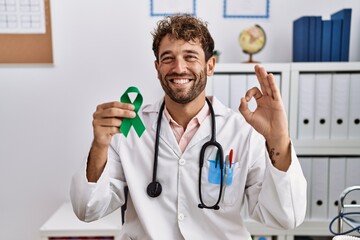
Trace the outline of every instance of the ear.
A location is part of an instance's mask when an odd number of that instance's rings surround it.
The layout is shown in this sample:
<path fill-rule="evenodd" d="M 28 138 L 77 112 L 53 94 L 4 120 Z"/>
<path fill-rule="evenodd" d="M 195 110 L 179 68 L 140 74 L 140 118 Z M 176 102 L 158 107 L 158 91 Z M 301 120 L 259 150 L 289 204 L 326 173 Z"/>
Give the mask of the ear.
<path fill-rule="evenodd" d="M 214 73 L 216 61 L 216 57 L 214 56 L 212 56 L 207 62 L 207 76 L 212 76 Z"/>
<path fill-rule="evenodd" d="M 156 71 L 158 71 L 158 68 L 159 64 L 157 60 L 156 61 L 155 59 L 154 64 Z"/>

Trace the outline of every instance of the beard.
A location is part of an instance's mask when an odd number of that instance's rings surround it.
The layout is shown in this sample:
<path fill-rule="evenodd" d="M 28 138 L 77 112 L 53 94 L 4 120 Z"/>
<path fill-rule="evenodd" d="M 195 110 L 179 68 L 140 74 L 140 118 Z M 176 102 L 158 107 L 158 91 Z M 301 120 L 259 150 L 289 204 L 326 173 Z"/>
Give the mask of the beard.
<path fill-rule="evenodd" d="M 197 74 L 185 74 L 187 73 L 180 74 L 174 73 L 170 73 L 164 76 L 158 73 L 158 77 L 160 80 L 161 85 L 165 93 L 175 102 L 181 104 L 186 104 L 192 101 L 197 97 L 204 91 L 207 81 L 207 75 L 205 74 L 207 71 L 207 67 L 206 67 Z M 170 79 L 175 77 L 180 78 L 186 78 L 191 79 L 192 84 L 190 89 L 172 89 L 170 85 Z"/>

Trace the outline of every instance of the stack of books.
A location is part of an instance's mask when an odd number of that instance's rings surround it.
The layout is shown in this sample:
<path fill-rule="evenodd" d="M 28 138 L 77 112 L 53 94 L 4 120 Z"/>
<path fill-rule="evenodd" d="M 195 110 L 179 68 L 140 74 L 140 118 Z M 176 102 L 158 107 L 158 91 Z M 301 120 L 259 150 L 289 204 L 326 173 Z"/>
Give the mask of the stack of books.
<path fill-rule="evenodd" d="M 330 20 L 322 20 L 321 16 L 303 16 L 293 21 L 293 62 L 328 62 L 333 61 L 337 62 L 342 61 L 349 61 L 349 48 L 350 40 L 351 18 L 352 9 L 343 9 L 332 14 Z"/>

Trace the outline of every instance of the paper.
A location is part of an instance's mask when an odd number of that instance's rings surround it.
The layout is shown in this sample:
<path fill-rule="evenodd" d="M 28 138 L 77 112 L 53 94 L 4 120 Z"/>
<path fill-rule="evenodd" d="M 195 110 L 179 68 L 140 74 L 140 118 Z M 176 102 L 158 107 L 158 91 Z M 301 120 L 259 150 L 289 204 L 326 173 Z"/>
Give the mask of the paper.
<path fill-rule="evenodd" d="M 151 16 L 163 16 L 170 15 L 187 13 L 192 15 L 196 15 L 195 9 L 196 7 L 196 0 L 151 0 Z"/>
<path fill-rule="evenodd" d="M 29 33 L 45 33 L 46 31 L 44 4 L 44 0 L 0 0 L 0 34 L 7 33 L 16 33 L 20 34 Z"/>
<path fill-rule="evenodd" d="M 224 3 L 224 18 L 229 17 L 250 18 L 269 18 L 269 1 L 271 0 L 225 0 Z"/>

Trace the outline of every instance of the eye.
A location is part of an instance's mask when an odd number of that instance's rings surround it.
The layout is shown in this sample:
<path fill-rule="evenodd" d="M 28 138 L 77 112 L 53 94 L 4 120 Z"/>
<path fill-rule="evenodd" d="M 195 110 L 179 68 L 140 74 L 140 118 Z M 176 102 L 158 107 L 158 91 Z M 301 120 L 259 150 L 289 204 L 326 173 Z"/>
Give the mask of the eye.
<path fill-rule="evenodd" d="M 190 62 L 195 61 L 197 60 L 197 56 L 195 55 L 189 55 L 185 56 L 185 59 Z"/>
<path fill-rule="evenodd" d="M 172 62 L 174 58 L 170 56 L 166 56 L 162 58 L 161 61 L 163 63 L 171 63 Z"/>

